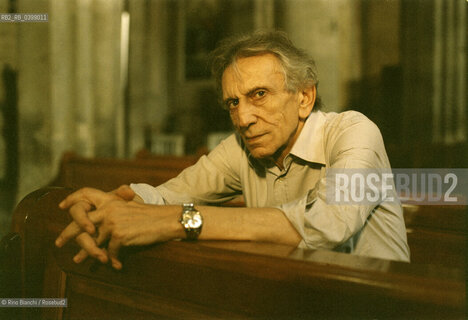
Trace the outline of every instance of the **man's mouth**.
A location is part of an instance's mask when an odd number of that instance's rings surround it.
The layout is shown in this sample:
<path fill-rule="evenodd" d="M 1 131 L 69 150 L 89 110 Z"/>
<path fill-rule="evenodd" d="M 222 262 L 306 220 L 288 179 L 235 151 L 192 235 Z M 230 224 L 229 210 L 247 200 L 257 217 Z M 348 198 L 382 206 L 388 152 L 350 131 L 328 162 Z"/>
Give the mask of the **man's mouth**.
<path fill-rule="evenodd" d="M 257 141 L 267 133 L 263 133 L 261 134 L 246 136 L 248 135 L 244 136 L 246 141 L 249 143 L 255 143 Z"/>

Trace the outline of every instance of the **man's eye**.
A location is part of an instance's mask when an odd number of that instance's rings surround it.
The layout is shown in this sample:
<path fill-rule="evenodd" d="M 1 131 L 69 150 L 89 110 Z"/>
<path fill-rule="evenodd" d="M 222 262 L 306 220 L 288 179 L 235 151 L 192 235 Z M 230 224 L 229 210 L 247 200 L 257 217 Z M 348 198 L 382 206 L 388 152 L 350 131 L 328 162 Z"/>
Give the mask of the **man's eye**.
<path fill-rule="evenodd" d="M 259 92 L 258 90 L 255 94 L 255 97 L 261 98 L 261 97 L 265 96 L 266 92 L 267 91 L 261 90 Z"/>
<path fill-rule="evenodd" d="M 237 99 L 231 99 L 233 100 L 229 100 L 226 105 L 227 105 L 228 109 L 233 109 L 238 106 L 239 102 L 239 100 Z"/>

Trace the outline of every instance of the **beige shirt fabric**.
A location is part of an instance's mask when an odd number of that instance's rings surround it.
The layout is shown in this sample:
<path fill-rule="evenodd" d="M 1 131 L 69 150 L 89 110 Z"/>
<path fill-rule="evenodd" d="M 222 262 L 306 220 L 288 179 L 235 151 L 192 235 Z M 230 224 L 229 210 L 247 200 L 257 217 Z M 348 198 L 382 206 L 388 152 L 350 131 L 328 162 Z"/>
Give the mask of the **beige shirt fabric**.
<path fill-rule="evenodd" d="M 184 170 L 180 175 L 157 187 L 153 187 L 146 184 L 131 184 L 132 189 L 148 204 L 176 204 L 186 202 L 193 202 L 197 204 L 214 204 L 224 202 L 242 194 L 248 207 L 275 207 L 281 209 L 303 239 L 298 247 L 317 249 L 326 249 L 392 260 L 409 261 L 409 250 L 401 205 L 395 193 L 392 201 L 385 201 L 375 204 L 358 204 L 348 205 L 327 203 L 326 190 L 326 171 L 331 168 L 391 168 L 380 132 L 374 123 L 358 112 L 328 113 L 319 111 L 311 113 L 291 151 L 284 159 L 284 171 L 276 167 L 266 167 L 251 157 L 238 136 L 234 134 L 223 141 L 209 154 L 200 158 L 196 164 Z"/>

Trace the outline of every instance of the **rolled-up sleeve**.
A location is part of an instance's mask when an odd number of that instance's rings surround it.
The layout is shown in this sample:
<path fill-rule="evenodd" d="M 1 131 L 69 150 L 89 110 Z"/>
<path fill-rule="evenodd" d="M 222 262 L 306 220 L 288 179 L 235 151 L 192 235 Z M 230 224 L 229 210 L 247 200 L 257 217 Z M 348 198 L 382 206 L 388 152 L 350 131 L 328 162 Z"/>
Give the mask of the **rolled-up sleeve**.
<path fill-rule="evenodd" d="M 185 169 L 176 177 L 159 186 L 152 186 L 145 184 L 131 184 L 131 188 L 147 203 L 156 204 L 178 204 L 184 202 L 191 202 L 199 204 L 221 203 L 232 199 L 242 193 L 242 187 L 237 173 L 236 166 L 238 166 L 240 155 L 233 156 L 233 154 L 242 152 L 234 134 L 220 143 L 210 154 L 203 156 L 192 166 Z"/>
<path fill-rule="evenodd" d="M 327 198 L 327 185 L 330 181 L 326 177 L 322 177 L 314 188 L 309 190 L 308 194 L 292 202 L 278 206 L 285 214 L 295 228 L 302 237 L 301 247 L 333 249 L 343 244 L 355 235 L 359 233 L 364 226 L 368 218 L 378 204 L 331 204 Z M 363 163 L 359 161 L 349 158 L 343 161 L 347 163 L 345 165 L 338 162 L 335 164 L 341 168 L 353 168 L 363 167 Z M 366 192 L 366 190 L 359 190 L 359 192 Z M 381 189 L 377 191 L 381 194 Z"/>
<path fill-rule="evenodd" d="M 131 189 L 147 204 L 162 205 L 165 203 L 163 198 L 156 188 L 148 184 L 142 183 L 134 183 L 130 184 Z"/>

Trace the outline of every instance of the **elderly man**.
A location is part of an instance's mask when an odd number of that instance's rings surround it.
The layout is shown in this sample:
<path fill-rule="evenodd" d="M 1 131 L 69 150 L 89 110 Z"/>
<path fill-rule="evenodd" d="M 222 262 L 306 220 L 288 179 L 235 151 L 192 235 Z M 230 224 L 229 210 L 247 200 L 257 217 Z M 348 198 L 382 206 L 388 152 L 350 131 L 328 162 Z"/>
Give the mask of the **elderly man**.
<path fill-rule="evenodd" d="M 121 246 L 142 245 L 174 239 L 215 239 L 265 241 L 309 248 L 342 251 L 362 255 L 396 260 L 409 261 L 409 252 L 401 206 L 397 199 L 373 204 L 329 204 L 326 198 L 326 170 L 336 168 L 390 168 L 381 136 L 377 126 L 358 112 L 326 113 L 319 111 L 320 104 L 317 94 L 317 77 L 314 62 L 305 53 L 294 46 L 283 32 L 264 32 L 225 41 L 214 53 L 213 70 L 224 105 L 229 112 L 236 131 L 209 154 L 168 182 L 155 187 L 144 184 L 133 184 L 108 193 L 89 188 L 81 189 L 67 197 L 59 206 L 63 209 L 68 209 L 74 220 L 61 234 L 55 242 L 60 247 L 74 237 L 82 249 L 73 259 L 78 263 L 90 255 L 104 263 L 110 262 L 115 269 L 123 267 L 117 255 Z M 206 205 L 224 202 L 242 194 L 247 208 L 232 208 Z M 108 241 L 106 250 L 99 246 Z"/>

